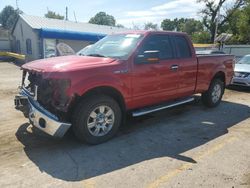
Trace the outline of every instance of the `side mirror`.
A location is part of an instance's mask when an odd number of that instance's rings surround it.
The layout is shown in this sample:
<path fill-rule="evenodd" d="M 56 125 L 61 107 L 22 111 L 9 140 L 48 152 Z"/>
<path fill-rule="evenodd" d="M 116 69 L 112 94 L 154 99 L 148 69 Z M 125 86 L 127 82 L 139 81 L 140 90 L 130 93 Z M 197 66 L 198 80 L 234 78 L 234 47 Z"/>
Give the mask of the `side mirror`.
<path fill-rule="evenodd" d="M 159 56 L 159 51 L 157 50 L 153 51 L 143 51 L 145 52 L 141 55 L 138 55 L 136 58 L 135 62 L 137 63 L 135 64 L 149 64 L 158 63 L 160 59 Z"/>

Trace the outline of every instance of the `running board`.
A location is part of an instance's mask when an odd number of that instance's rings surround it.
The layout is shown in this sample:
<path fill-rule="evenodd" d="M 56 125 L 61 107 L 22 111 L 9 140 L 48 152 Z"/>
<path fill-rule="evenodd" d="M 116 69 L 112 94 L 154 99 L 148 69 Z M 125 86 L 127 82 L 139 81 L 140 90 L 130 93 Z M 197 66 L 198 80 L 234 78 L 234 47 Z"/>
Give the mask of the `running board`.
<path fill-rule="evenodd" d="M 145 108 L 137 110 L 137 111 L 132 112 L 132 116 L 135 117 L 141 116 L 144 115 L 158 111 L 166 109 L 180 105 L 191 102 L 195 100 L 193 97 L 189 97 L 191 98 L 184 98 L 186 99 L 176 101 L 162 105 L 161 105 L 150 107 Z"/>

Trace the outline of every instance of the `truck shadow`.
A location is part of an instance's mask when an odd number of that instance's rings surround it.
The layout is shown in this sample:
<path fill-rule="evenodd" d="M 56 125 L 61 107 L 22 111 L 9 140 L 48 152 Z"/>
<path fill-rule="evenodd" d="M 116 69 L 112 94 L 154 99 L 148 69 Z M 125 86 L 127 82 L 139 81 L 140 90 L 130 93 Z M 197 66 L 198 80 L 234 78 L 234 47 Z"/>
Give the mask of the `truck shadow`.
<path fill-rule="evenodd" d="M 244 105 L 228 102 L 223 102 L 219 107 L 212 109 L 208 109 L 202 106 L 199 102 L 156 113 L 151 115 L 138 118 L 129 118 L 126 124 L 121 130 L 117 137 L 101 145 L 91 146 L 77 142 L 72 134 L 68 134 L 63 140 L 56 140 L 47 136 L 41 135 L 40 131 L 36 130 L 33 132 L 27 131 L 28 123 L 21 125 L 16 134 L 17 139 L 24 145 L 24 151 L 32 162 L 38 166 L 41 171 L 47 173 L 55 178 L 61 179 L 67 181 L 78 181 L 98 176 L 136 164 L 144 161 L 162 157 L 167 157 L 196 164 L 196 160 L 180 154 L 186 151 L 191 150 L 228 133 L 229 128 L 250 117 L 250 108 Z"/>

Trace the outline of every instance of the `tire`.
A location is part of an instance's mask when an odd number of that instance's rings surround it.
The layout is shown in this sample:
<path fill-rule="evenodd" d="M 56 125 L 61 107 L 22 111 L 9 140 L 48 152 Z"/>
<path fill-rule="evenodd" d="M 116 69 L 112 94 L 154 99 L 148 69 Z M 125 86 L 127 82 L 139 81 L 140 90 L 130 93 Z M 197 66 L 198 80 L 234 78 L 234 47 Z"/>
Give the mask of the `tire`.
<path fill-rule="evenodd" d="M 122 118 L 120 106 L 118 104 L 114 99 L 108 96 L 102 95 L 93 95 L 95 96 L 88 97 L 82 100 L 73 113 L 72 119 L 73 129 L 74 133 L 78 140 L 83 141 L 89 144 L 93 144 L 93 145 L 102 143 L 112 138 L 117 132 L 121 124 L 121 120 Z"/>
<path fill-rule="evenodd" d="M 204 105 L 206 105 L 208 107 L 215 107 L 219 105 L 221 101 L 222 97 L 224 93 L 225 88 L 224 83 L 222 80 L 215 78 L 211 83 L 208 90 L 204 93 L 202 94 L 201 99 Z"/>

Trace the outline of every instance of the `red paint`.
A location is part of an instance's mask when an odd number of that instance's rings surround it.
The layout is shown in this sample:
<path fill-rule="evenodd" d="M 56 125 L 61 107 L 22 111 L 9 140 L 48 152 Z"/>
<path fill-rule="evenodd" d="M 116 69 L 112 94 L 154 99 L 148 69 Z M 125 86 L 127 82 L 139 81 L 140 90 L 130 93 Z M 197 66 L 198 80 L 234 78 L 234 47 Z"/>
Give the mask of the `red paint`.
<path fill-rule="evenodd" d="M 216 73 L 221 72 L 225 73 L 226 77 L 226 83 L 228 85 L 233 75 L 233 56 L 224 55 L 200 57 L 196 57 L 194 48 L 190 40 L 188 40 L 192 53 L 192 57 L 185 59 L 162 60 L 158 63 L 152 64 L 135 64 L 134 59 L 138 49 L 148 35 L 160 34 L 167 35 L 181 35 L 187 38 L 186 34 L 170 32 L 161 32 L 140 31 L 136 32 L 131 32 L 127 34 L 136 33 L 144 34 L 144 37 L 127 61 L 116 60 L 109 58 L 78 56 L 68 56 L 45 59 L 34 61 L 26 64 L 21 68 L 28 70 L 37 72 L 45 78 L 68 79 L 71 81 L 71 86 L 67 94 L 72 96 L 75 94 L 82 96 L 88 91 L 97 87 L 108 86 L 113 88 L 120 92 L 123 97 L 128 110 L 142 107 L 178 98 L 192 95 L 197 93 L 201 93 L 207 90 L 211 81 Z M 179 70 L 174 72 L 169 69 L 173 65 L 179 65 Z M 121 70 L 126 72 L 120 74 L 116 72 Z"/>

